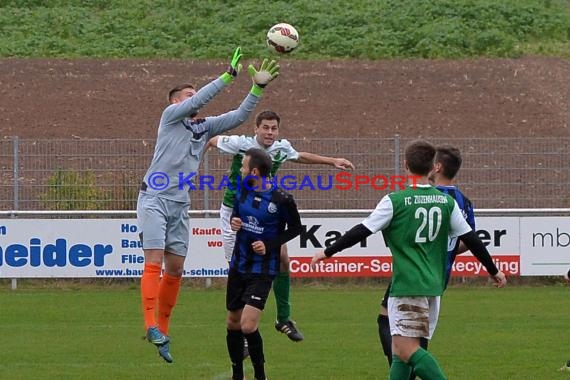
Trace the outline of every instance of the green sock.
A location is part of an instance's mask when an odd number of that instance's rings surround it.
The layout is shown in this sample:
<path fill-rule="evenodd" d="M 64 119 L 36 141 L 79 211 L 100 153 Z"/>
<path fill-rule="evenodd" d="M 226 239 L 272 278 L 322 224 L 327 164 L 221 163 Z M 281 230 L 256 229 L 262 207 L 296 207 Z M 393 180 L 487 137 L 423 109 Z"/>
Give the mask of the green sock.
<path fill-rule="evenodd" d="M 277 320 L 280 322 L 285 322 L 289 320 L 291 312 L 290 297 L 290 277 L 288 272 L 282 273 L 280 272 L 275 279 L 273 283 L 273 289 L 276 301 L 277 311 Z"/>
<path fill-rule="evenodd" d="M 392 357 L 392 363 L 390 367 L 389 378 L 391 380 L 409 379 L 412 369 L 409 365 L 404 362 L 398 357 L 394 354 Z"/>
<path fill-rule="evenodd" d="M 410 358 L 408 363 L 413 369 L 416 375 L 423 379 L 436 380 L 446 380 L 447 378 L 443 372 L 437 361 L 429 352 L 422 348 L 419 348 Z"/>

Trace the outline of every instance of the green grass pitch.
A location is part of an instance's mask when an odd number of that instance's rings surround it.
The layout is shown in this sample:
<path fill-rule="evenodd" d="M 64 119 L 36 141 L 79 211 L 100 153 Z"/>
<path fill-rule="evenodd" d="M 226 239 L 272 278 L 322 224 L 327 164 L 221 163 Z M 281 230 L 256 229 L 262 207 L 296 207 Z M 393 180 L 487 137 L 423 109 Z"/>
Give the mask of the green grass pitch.
<path fill-rule="evenodd" d="M 154 346 L 142 340 L 143 333 L 138 286 L 89 287 L 46 289 L 20 289 L 12 292 L 5 283 L 0 292 L 0 337 L 0 379 L 146 379 L 159 378 L 182 379 L 230 379 L 230 370 L 225 341 L 225 289 L 207 289 L 183 288 L 171 325 L 173 364 L 168 366 L 157 355 Z M 430 347 L 451 379 L 546 379 L 569 378 L 556 370 L 570 357 L 567 334 L 570 323 L 570 288 L 557 284 L 537 287 L 515 286 L 500 290 L 490 287 L 451 287 L 444 296 L 438 328 Z M 270 379 L 387 379 L 387 365 L 379 346 L 376 321 L 379 300 L 384 290 L 384 286 L 337 285 L 330 287 L 293 284 L 293 315 L 306 338 L 300 343 L 293 343 L 273 328 L 275 306 L 272 294 L 264 313 L 260 330 L 264 339 L 267 372 Z M 247 378 L 253 378 L 249 360 L 245 365 Z"/>

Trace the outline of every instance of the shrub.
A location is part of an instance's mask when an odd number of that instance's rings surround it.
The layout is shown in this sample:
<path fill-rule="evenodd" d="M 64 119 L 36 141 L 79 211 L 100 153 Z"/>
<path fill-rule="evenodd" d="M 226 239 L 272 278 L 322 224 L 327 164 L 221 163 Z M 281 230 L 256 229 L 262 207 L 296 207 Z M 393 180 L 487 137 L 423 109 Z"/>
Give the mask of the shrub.
<path fill-rule="evenodd" d="M 46 191 L 40 197 L 46 210 L 97 210 L 104 209 L 104 200 L 108 199 L 107 191 L 97 186 L 96 178 L 93 172 L 83 172 L 69 171 L 58 169 L 48 178 Z"/>

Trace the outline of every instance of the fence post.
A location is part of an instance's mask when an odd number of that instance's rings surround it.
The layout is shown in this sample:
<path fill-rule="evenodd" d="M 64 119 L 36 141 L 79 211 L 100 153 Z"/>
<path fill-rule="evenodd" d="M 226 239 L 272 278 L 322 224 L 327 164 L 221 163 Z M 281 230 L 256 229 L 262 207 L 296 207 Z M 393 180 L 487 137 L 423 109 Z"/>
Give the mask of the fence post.
<path fill-rule="evenodd" d="M 14 135 L 13 140 L 13 209 L 18 211 L 19 207 L 19 137 Z"/>
<path fill-rule="evenodd" d="M 19 136 L 13 136 L 13 210 L 19 210 Z M 11 289 L 16 291 L 17 287 L 17 278 L 11 278 Z M 12 213 L 12 218 L 16 218 L 15 213 Z"/>
<path fill-rule="evenodd" d="M 209 210 L 209 186 L 205 186 L 203 192 L 203 209 L 205 210 Z M 201 173 L 209 173 L 209 156 L 208 152 L 204 152 L 203 167 L 203 171 L 202 169 Z M 208 214 L 204 214 L 205 218 L 210 216 Z M 200 178 L 198 178 L 198 181 L 200 181 Z"/>
<path fill-rule="evenodd" d="M 209 189 L 207 185 L 204 189 L 203 208 L 204 210 L 208 210 L 210 209 L 209 204 Z M 206 150 L 204 153 L 203 168 L 202 173 L 209 173 L 209 154 Z M 212 278 L 208 277 L 205 280 L 205 288 L 209 288 L 211 287 L 213 282 Z M 207 218 L 210 216 L 209 213 L 205 213 L 203 217 Z"/>
<path fill-rule="evenodd" d="M 394 137 L 394 155 L 395 175 L 400 175 L 401 173 L 400 151 L 400 137 L 397 133 Z"/>

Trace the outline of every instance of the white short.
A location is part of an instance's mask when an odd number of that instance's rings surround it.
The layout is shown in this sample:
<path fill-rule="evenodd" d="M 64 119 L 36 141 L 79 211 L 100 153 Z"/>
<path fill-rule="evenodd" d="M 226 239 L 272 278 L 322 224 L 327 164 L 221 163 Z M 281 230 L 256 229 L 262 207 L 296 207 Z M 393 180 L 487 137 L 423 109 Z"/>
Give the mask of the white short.
<path fill-rule="evenodd" d="M 391 335 L 393 336 L 397 335 L 401 336 L 431 339 L 437 325 L 440 307 L 440 296 L 432 297 L 421 296 L 417 297 L 388 297 L 388 314 L 389 318 Z"/>
<path fill-rule="evenodd" d="M 141 237 L 143 249 L 160 249 L 181 256 L 186 256 L 188 251 L 189 237 L 189 203 L 176 202 L 141 192 L 140 191 L 137 204 L 137 220 L 138 228 L 141 233 Z"/>
<path fill-rule="evenodd" d="M 224 252 L 226 260 L 230 262 L 232 257 L 235 243 L 236 236 L 236 232 L 232 231 L 230 223 L 233 210 L 234 209 L 223 204 L 222 203 L 220 210 L 220 224 L 222 232 L 222 236 Z"/>

